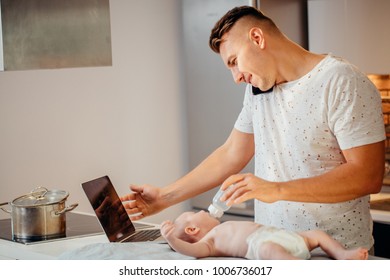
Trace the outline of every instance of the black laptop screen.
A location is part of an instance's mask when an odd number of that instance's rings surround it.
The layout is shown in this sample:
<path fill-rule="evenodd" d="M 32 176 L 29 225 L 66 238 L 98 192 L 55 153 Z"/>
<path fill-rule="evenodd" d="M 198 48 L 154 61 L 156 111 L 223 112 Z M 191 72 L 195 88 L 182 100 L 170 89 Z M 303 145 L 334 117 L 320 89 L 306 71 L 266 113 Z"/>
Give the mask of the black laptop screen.
<path fill-rule="evenodd" d="M 129 218 L 123 205 L 108 176 L 106 176 L 81 184 L 95 212 L 98 219 L 110 242 L 120 242 L 121 240 L 135 232 L 135 228 Z"/>

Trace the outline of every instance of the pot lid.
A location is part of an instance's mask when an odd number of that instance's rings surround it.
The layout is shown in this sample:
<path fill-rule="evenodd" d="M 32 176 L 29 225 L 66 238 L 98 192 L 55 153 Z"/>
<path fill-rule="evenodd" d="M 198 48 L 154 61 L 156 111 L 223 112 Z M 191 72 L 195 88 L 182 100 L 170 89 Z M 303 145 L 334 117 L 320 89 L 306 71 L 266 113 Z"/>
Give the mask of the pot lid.
<path fill-rule="evenodd" d="M 33 190 L 28 194 L 24 195 L 13 200 L 12 205 L 17 206 L 22 206 L 26 207 L 31 206 L 39 206 L 44 205 L 55 204 L 60 202 L 66 199 L 69 195 L 70 194 L 66 191 L 60 190 L 49 190 L 43 187 L 38 187 Z"/>

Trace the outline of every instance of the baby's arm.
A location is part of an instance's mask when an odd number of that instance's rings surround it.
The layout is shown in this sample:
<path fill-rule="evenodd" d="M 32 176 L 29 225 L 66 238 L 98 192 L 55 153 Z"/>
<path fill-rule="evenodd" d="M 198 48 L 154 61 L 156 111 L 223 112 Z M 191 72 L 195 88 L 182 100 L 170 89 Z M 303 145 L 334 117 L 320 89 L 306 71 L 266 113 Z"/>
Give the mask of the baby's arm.
<path fill-rule="evenodd" d="M 161 230 L 162 236 L 166 239 L 169 244 L 175 251 L 180 253 L 186 255 L 198 258 L 206 257 L 210 256 L 211 251 L 209 245 L 205 242 L 200 241 L 195 243 L 190 243 L 182 240 L 178 238 L 173 234 L 175 226 L 171 221 L 164 221 L 161 226 Z"/>

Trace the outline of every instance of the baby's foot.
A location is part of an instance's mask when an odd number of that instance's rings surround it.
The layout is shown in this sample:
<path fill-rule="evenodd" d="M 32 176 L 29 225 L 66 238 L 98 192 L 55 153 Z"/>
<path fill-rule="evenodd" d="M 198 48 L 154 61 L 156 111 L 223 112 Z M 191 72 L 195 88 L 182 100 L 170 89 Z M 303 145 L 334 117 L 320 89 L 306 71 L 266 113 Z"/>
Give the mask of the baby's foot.
<path fill-rule="evenodd" d="M 355 248 L 357 249 L 352 249 L 345 251 L 344 255 L 344 259 L 349 260 L 364 260 L 368 259 L 368 250 L 364 248 Z"/>

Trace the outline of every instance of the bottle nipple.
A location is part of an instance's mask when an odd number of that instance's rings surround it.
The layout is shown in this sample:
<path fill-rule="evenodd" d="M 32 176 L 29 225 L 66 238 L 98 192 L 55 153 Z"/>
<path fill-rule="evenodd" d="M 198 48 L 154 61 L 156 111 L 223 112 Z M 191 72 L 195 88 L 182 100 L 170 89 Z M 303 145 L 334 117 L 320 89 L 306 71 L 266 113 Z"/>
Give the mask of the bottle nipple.
<path fill-rule="evenodd" d="M 226 205 L 226 201 L 224 202 L 223 203 L 220 199 L 224 192 L 220 188 L 214 197 L 208 209 L 210 215 L 216 218 L 219 218 L 223 216 L 224 212 L 230 208 L 231 207 Z"/>
<path fill-rule="evenodd" d="M 223 216 L 224 213 L 225 212 L 220 209 L 216 208 L 213 204 L 210 204 L 209 208 L 208 206 L 208 210 L 210 214 L 210 215 L 216 218 L 219 218 Z"/>

